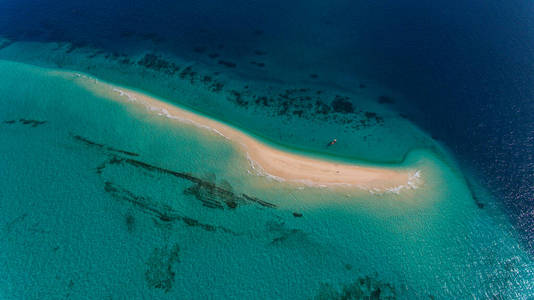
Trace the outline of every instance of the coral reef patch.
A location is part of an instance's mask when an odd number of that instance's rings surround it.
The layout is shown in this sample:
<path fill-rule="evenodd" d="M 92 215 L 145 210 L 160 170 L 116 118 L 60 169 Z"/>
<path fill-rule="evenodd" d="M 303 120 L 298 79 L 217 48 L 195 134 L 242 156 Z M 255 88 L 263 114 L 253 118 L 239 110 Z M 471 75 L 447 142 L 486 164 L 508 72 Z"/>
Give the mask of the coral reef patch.
<path fill-rule="evenodd" d="M 48 122 L 46 121 L 41 121 L 37 120 L 20 118 L 21 119 L 15 120 L 7 120 L 2 123 L 7 124 L 14 124 L 18 122 L 19 123 L 23 125 L 28 125 L 32 127 L 38 127 Z"/>
<path fill-rule="evenodd" d="M 146 262 L 147 268 L 145 272 L 145 278 L 147 285 L 151 288 L 155 288 L 163 290 L 166 293 L 172 289 L 176 273 L 175 269 L 175 265 L 180 262 L 179 253 L 180 255 L 180 248 L 178 244 L 175 244 L 169 248 L 168 244 L 161 248 L 155 248 Z"/>

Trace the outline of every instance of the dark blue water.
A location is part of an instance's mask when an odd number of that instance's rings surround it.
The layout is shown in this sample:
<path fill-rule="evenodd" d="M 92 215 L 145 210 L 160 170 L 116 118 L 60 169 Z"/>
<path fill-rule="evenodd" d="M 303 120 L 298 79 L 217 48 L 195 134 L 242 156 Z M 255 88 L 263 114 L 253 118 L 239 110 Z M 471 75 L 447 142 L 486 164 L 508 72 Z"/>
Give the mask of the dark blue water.
<path fill-rule="evenodd" d="M 265 53 L 269 68 L 264 72 L 272 76 L 281 70 L 291 74 L 319 72 L 319 78 L 340 78 L 344 85 L 351 85 L 366 79 L 380 83 L 404 94 L 407 102 L 397 103 L 398 109 L 407 111 L 410 118 L 450 148 L 467 169 L 473 168 L 487 187 L 502 201 L 516 227 L 521 231 L 526 245 L 534 249 L 534 7 L 529 1 L 340 1 L 193 1 L 68 1 L 4 1 L 0 2 L 0 33 L 17 40 L 68 41 L 80 46 L 89 45 L 115 51 L 148 47 L 156 48 L 184 57 L 196 57 L 210 53 L 236 59 L 255 49 Z"/>

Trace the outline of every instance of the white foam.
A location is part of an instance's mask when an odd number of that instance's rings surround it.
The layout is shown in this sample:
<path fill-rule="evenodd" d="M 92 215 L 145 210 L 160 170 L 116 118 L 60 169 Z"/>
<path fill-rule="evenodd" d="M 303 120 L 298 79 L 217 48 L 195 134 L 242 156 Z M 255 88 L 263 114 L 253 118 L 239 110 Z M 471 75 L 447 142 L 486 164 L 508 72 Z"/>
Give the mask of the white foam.
<path fill-rule="evenodd" d="M 141 104 L 145 106 L 148 110 L 152 112 L 156 112 L 158 116 L 163 116 L 167 118 L 179 121 L 185 123 L 193 125 L 200 128 L 208 130 L 217 134 L 227 139 L 230 139 L 215 128 L 196 122 L 193 120 L 174 115 L 171 114 L 167 109 L 157 106 L 150 104 L 149 102 L 140 100 L 130 93 L 129 93 L 117 88 L 113 88 L 113 91 L 119 93 L 119 95 L 123 97 L 126 96 L 130 102 L 136 102 Z"/>
<path fill-rule="evenodd" d="M 407 184 L 384 188 L 378 188 L 376 187 L 370 188 L 364 185 L 358 184 L 357 185 L 346 183 L 319 184 L 309 180 L 289 180 L 291 182 L 303 184 L 309 187 L 316 187 L 324 189 L 330 187 L 356 187 L 362 190 L 368 191 L 371 194 L 377 195 L 390 194 L 399 194 L 405 190 L 416 190 L 421 184 L 421 171 L 417 170 L 412 174 L 410 174 L 406 183 Z M 252 171 L 247 170 L 248 174 L 253 174 L 265 177 L 278 182 L 284 182 L 288 180 L 278 176 L 273 175 L 264 170 L 262 167 L 251 158 L 248 152 L 246 152 L 246 156 Z M 305 188 L 301 186 L 297 188 L 301 190 Z"/>
<path fill-rule="evenodd" d="M 117 88 L 113 88 L 113 91 L 119 93 L 120 96 L 126 96 L 130 102 L 136 102 L 136 100 L 137 100 L 135 96 L 129 93 Z"/>
<path fill-rule="evenodd" d="M 278 182 L 284 182 L 285 180 L 284 178 L 273 175 L 267 172 L 258 164 L 253 160 L 251 158 L 248 152 L 246 152 L 246 156 L 250 166 L 252 169 L 254 174 L 265 177 Z M 253 173 L 251 172 L 250 172 L 248 173 Z"/>

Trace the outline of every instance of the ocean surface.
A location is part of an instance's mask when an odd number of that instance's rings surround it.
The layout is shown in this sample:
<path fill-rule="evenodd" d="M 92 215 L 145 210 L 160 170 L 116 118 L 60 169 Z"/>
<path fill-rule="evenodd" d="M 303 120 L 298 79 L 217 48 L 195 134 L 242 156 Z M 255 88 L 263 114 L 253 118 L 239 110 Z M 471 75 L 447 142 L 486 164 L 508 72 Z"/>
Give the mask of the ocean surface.
<path fill-rule="evenodd" d="M 521 2 L 473 1 L 469 3 L 394 1 L 273 1 L 149 1 L 8 1 L 0 1 L 0 250 L 0 299 L 9 299 L 397 299 L 532 299 L 534 295 L 533 227 L 534 81 L 534 6 Z M 353 191 L 291 184 L 253 173 L 246 155 L 213 131 L 184 124 L 153 109 L 115 100 L 124 86 L 234 126 L 266 143 L 289 152 L 348 163 L 397 168 L 410 167 L 421 171 L 422 183 L 415 189 L 401 192 Z M 324 145 L 334 137 L 339 142 L 331 148 Z"/>

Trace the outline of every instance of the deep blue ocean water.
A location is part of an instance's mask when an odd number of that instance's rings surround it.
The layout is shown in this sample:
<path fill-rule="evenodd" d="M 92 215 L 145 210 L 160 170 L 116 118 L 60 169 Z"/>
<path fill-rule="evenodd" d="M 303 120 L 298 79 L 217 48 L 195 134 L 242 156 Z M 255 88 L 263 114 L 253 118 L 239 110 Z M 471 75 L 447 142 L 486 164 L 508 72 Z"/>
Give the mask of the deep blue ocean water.
<path fill-rule="evenodd" d="M 502 202 L 511 220 L 532 252 L 534 245 L 534 5 L 526 1 L 340 1 L 149 1 L 26 1 L 0 0 L 0 34 L 16 41 L 47 41 L 70 42 L 78 47 L 91 46 L 117 52 L 138 51 L 149 48 L 191 59 L 209 62 L 220 57 L 249 66 L 242 71 L 260 77 L 302 80 L 311 78 L 349 88 L 377 83 L 399 93 L 391 105 L 427 131 L 455 154 L 465 172 L 470 172 Z M 267 65 L 260 69 L 249 65 L 249 52 L 257 53 L 256 61 Z"/>

